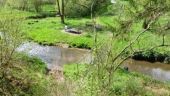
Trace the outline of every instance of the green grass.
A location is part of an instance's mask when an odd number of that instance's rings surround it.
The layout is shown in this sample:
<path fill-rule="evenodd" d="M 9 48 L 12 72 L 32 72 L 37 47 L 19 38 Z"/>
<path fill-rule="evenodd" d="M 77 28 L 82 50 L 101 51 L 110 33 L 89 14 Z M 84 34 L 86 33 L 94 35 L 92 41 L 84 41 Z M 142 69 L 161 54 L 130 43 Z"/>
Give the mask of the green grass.
<path fill-rule="evenodd" d="M 47 12 L 56 11 L 57 9 L 57 7 L 55 5 L 51 4 L 46 4 L 42 6 L 42 11 Z"/>
<path fill-rule="evenodd" d="M 114 74 L 114 75 L 112 78 L 111 88 L 109 88 L 110 92 L 111 92 L 110 95 L 113 96 L 113 95 L 116 96 L 153 96 L 160 96 L 157 94 L 161 94 L 165 96 L 168 96 L 168 90 L 170 90 L 170 86 L 169 83 L 165 83 L 161 82 L 151 79 L 151 78 L 139 73 L 129 72 L 126 71 L 122 69 L 118 69 Z M 79 64 L 70 64 L 64 66 L 64 72 L 65 78 L 73 81 L 74 82 L 78 82 L 83 83 L 82 86 L 79 86 L 78 90 L 83 92 L 85 93 L 81 93 L 81 96 L 90 96 L 90 93 L 94 91 L 97 92 L 94 90 L 90 90 L 91 87 L 95 88 L 95 82 L 98 82 L 98 80 L 95 80 L 94 85 L 88 85 L 92 82 L 90 78 L 89 76 L 88 78 L 88 73 L 91 72 L 95 72 L 95 70 L 90 70 L 89 67 L 91 65 Z M 165 90 L 166 90 L 166 92 L 162 91 L 163 92 L 157 92 L 160 90 L 158 89 Z M 75 96 L 79 96 L 80 95 L 79 92 L 77 92 L 79 94 Z M 79 90 L 79 89 L 83 88 L 83 90 Z M 107 88 L 106 85 L 105 88 Z M 154 91 L 157 90 L 159 90 L 158 91 Z M 82 95 L 83 94 L 85 95 Z"/>
<path fill-rule="evenodd" d="M 32 40 L 41 44 L 50 45 L 56 45 L 59 43 L 65 43 L 69 44 L 70 47 L 89 48 L 89 49 L 93 47 L 93 40 L 94 42 L 93 34 L 91 30 L 91 28 L 85 26 L 87 22 L 91 22 L 90 18 L 66 18 L 66 21 L 67 25 L 75 28 L 83 30 L 83 34 L 79 35 L 74 35 L 67 33 L 63 31 L 65 25 L 61 24 L 60 22 L 60 18 L 58 17 L 50 17 L 52 18 L 36 19 L 25 19 L 22 25 L 22 30 L 25 34 L 26 37 L 30 40 Z M 114 33 L 117 33 L 110 27 L 116 28 L 120 26 L 116 20 L 118 18 L 114 16 L 100 16 L 96 18 L 97 23 L 103 26 L 103 30 L 98 32 L 98 40 L 102 42 L 108 40 L 108 31 L 110 31 Z M 153 46 L 160 45 L 162 42 L 162 37 L 158 34 L 153 33 L 155 32 L 145 32 L 139 40 L 140 44 L 136 43 L 134 46 L 135 51 L 136 50 L 149 48 Z M 140 31 L 141 29 L 142 23 L 138 22 L 140 23 L 134 23 L 132 27 L 132 32 L 128 32 L 114 39 L 118 39 L 114 43 L 116 48 L 114 49 L 118 49 L 120 50 L 127 45 L 130 40 L 133 40 Z M 37 13 L 33 13 L 24 11 L 20 11 L 16 10 L 10 11 L 6 9 L 8 11 L 3 10 L 0 12 L 1 16 L 9 18 L 14 16 L 12 15 L 14 15 L 18 17 L 24 17 L 35 16 L 36 14 Z M 54 6 L 50 5 L 45 5 L 47 6 L 43 6 L 43 10 L 46 10 L 43 12 L 48 12 L 54 10 Z M 165 50 L 170 51 L 170 50 L 169 48 L 159 48 L 155 50 L 162 52 L 162 54 Z M 162 17 L 159 22 L 165 22 L 168 20 L 166 15 L 165 17 L 167 18 Z M 166 44 L 169 44 L 170 37 L 168 34 L 166 37 Z M 125 40 L 127 37 L 129 39 Z M 121 38 L 126 38 L 124 39 Z"/>
<path fill-rule="evenodd" d="M 55 45 L 58 43 L 66 43 L 73 47 L 88 48 L 92 48 L 93 44 L 93 34 L 90 29 L 91 28 L 85 27 L 86 22 L 90 22 L 91 20 L 87 18 L 76 19 L 72 19 L 70 18 L 66 19 L 66 23 L 70 26 L 76 28 L 83 29 L 83 34 L 81 35 L 75 35 L 69 34 L 63 31 L 64 27 L 64 25 L 62 24 L 60 24 L 60 18 L 58 17 L 53 17 L 51 18 L 40 19 L 32 20 L 34 19 L 26 20 L 24 23 L 23 30 L 26 34 L 27 37 L 32 40 L 41 44 L 54 45 Z M 135 44 L 134 46 L 135 48 L 139 48 L 139 46 L 141 46 L 140 49 L 144 49 L 149 48 L 152 46 L 160 45 L 162 41 L 162 39 L 161 35 L 158 35 L 154 33 L 148 32 L 147 32 L 143 34 L 139 40 L 140 44 Z M 119 48 L 121 48 L 126 45 L 127 45 L 128 42 L 129 41 L 134 39 L 138 33 L 142 30 L 141 28 L 141 24 L 140 23 L 136 24 L 135 24 L 132 26 L 133 32 L 129 32 L 124 35 L 120 36 L 122 38 L 130 38 L 127 40 L 116 38 L 117 39 L 118 39 L 115 46 L 119 46 Z M 98 17 L 97 20 L 98 23 L 104 26 L 110 25 L 113 27 L 117 27 L 117 22 L 113 21 L 115 17 L 109 17 L 105 16 L 103 17 Z M 106 31 L 110 31 L 106 28 L 104 28 L 104 30 L 98 32 L 98 40 L 100 41 L 107 40 L 108 36 L 109 33 Z M 166 38 L 166 43 L 169 44 L 169 35 L 167 35 Z M 127 43 L 122 44 L 121 42 L 127 42 Z M 167 51 L 169 51 L 168 47 L 167 49 L 166 47 Z M 115 33 L 114 31 L 111 32 Z M 32 24 L 27 24 L 30 23 Z"/>
<path fill-rule="evenodd" d="M 64 25 L 60 23 L 60 18 L 58 17 L 51 17 L 53 18 L 35 19 L 25 19 L 22 25 L 22 30 L 25 34 L 28 39 L 32 40 L 41 44 L 53 45 L 57 45 L 59 43 L 66 43 L 70 45 L 70 47 L 91 48 L 92 48 L 94 39 L 93 38 L 93 33 L 91 32 L 91 28 L 85 26 L 86 22 L 91 22 L 90 18 L 66 18 L 66 22 L 69 26 L 77 28 L 82 30 L 83 28 L 83 34 L 77 36 L 69 34 L 65 32 L 63 32 L 64 26 Z M 115 29 L 119 27 L 119 23 L 117 22 L 118 18 L 119 17 L 113 16 L 97 16 L 96 19 L 97 23 L 103 26 L 104 26 L 103 30 L 99 32 L 98 37 L 99 42 L 102 41 L 107 40 L 108 36 L 109 33 L 106 31 L 111 31 L 112 33 L 116 33 L 116 31 L 111 29 Z M 145 49 L 151 46 L 153 46 L 161 44 L 161 36 L 157 34 L 154 33 L 156 32 L 146 32 L 140 40 L 140 44 L 135 44 L 134 47 L 136 49 Z M 24 11 L 20 11 L 15 9 L 3 8 L 1 8 L 0 15 L 0 17 L 7 17 L 5 18 L 16 17 L 25 18 L 31 16 L 35 16 L 39 14 L 37 13 Z M 137 34 L 141 30 L 142 22 L 138 22 L 140 23 L 134 23 L 132 27 L 133 32 L 129 32 L 119 37 L 124 38 L 128 38 L 128 40 L 123 40 L 125 41 L 120 40 L 116 40 L 115 46 L 118 47 L 119 45 L 119 49 L 123 49 L 121 48 L 127 45 L 128 41 L 133 40 L 133 39 Z M 56 6 L 51 4 L 47 4 L 42 6 L 42 15 L 45 11 L 45 13 L 51 14 L 52 11 L 56 11 Z M 161 17 L 159 21 L 160 25 L 168 22 L 169 18 L 168 14 L 166 15 Z M 170 51 L 170 49 L 168 48 L 160 48 L 156 50 L 163 52 L 165 50 Z M 168 34 L 166 37 L 166 43 L 169 44 L 170 37 Z M 120 38 L 116 38 L 114 39 L 118 39 Z"/>
<path fill-rule="evenodd" d="M 29 57 L 24 54 L 19 54 L 15 55 L 17 63 L 16 61 L 13 65 L 13 67 L 8 68 L 9 72 L 9 73 L 4 76 L 6 77 L 2 77 L 1 81 L 0 79 L 1 89 L 3 86 L 3 90 L 1 92 L 0 90 L 0 95 L 9 94 L 13 95 L 26 96 L 47 96 L 48 93 L 48 96 L 53 88 L 52 86 L 51 88 L 51 83 L 53 87 L 56 83 L 54 83 L 54 79 L 50 76 L 46 75 L 46 67 L 45 63 L 44 63 L 40 60 L 34 57 Z"/>
<path fill-rule="evenodd" d="M 54 45 L 56 45 L 58 43 L 66 43 L 68 44 L 72 47 L 87 48 L 92 48 L 93 44 L 93 38 L 91 34 L 93 33 L 91 32 L 86 32 L 86 30 L 84 30 L 83 34 L 79 35 L 72 34 L 68 33 L 63 30 L 64 29 L 64 25 L 60 23 L 60 18 L 58 17 L 51 17 L 53 18 L 37 19 L 36 20 L 30 19 L 31 20 L 26 20 L 23 25 L 23 32 L 25 32 L 27 37 L 28 38 L 32 40 L 41 44 Z M 66 23 L 71 26 L 76 28 L 80 27 L 84 27 L 86 22 L 91 20 L 86 18 L 84 19 L 66 19 Z M 99 33 L 99 36 L 100 40 L 105 39 L 105 38 L 107 35 L 107 33 L 105 37 L 104 33 Z"/>
<path fill-rule="evenodd" d="M 31 16 L 35 16 L 36 14 L 36 13 L 24 11 L 19 10 L 15 9 L 12 10 L 8 8 L 0 8 L 0 19 L 2 19 L 6 18 L 4 19 L 15 18 L 13 17 L 18 18 L 25 18 Z"/>
<path fill-rule="evenodd" d="M 91 28 L 86 26 L 85 26 L 87 22 L 91 22 L 91 18 L 66 18 L 66 21 L 67 25 L 75 28 L 83 30 L 83 34 L 79 35 L 70 34 L 66 32 L 63 31 L 65 25 L 61 24 L 60 22 L 60 18 L 58 17 L 49 17 L 51 18 L 37 19 L 25 19 L 22 25 L 21 28 L 27 38 L 27 39 L 31 40 L 40 44 L 49 45 L 56 45 L 59 43 L 64 43 L 69 44 L 70 47 L 86 48 L 91 49 L 93 46 L 94 39 L 94 35 Z M 103 26 L 104 26 L 102 31 L 98 31 L 98 41 L 101 42 L 107 41 L 110 33 L 107 31 L 110 31 L 115 34 L 117 33 L 115 32 L 117 31 L 113 30 L 119 27 L 116 16 L 100 16 L 96 18 L 97 23 Z M 161 35 L 156 33 L 157 32 L 147 32 L 143 34 L 139 40 L 138 44 L 137 41 L 135 45 L 133 45 L 133 49 L 137 51 L 139 50 L 151 48 L 151 47 L 159 45 L 162 43 L 162 39 Z M 137 22 L 139 23 L 134 23 L 132 27 L 132 32 L 128 32 L 119 36 L 119 37 L 114 38 L 114 44 L 116 53 L 120 52 L 122 48 L 123 48 L 127 45 L 129 41 L 134 39 L 138 33 L 142 30 L 142 22 Z M 16 10 L 10 11 L 7 9 L 0 11 L 1 16 L 8 18 L 15 16 L 24 18 L 37 15 L 37 13 L 33 13 L 24 11 L 20 11 Z M 46 10 L 43 12 L 48 12 L 53 10 L 55 9 L 53 5 L 45 5 L 47 6 L 43 6 L 43 10 Z M 165 53 L 169 51 L 170 51 L 169 47 L 164 47 L 155 49 L 157 51 L 161 53 Z M 162 24 L 170 19 L 166 18 L 168 16 L 164 16 L 158 21 Z M 167 34 L 165 42 L 167 44 L 169 44 L 170 36 Z"/>
<path fill-rule="evenodd" d="M 79 19 L 71 18 L 66 18 L 66 22 L 69 26 L 74 27 L 79 29 L 83 29 L 83 34 L 78 35 L 67 33 L 63 31 L 65 25 L 61 24 L 59 17 L 49 17 L 51 18 L 37 19 L 24 19 L 23 23 L 21 24 L 21 28 L 24 34 L 27 39 L 41 44 L 50 45 L 56 45 L 59 43 L 64 43 L 69 44 L 70 47 L 87 48 L 89 49 L 93 47 L 94 37 L 93 39 L 94 34 L 91 32 L 91 28 L 85 26 L 85 23 L 92 21 L 88 18 L 77 18 Z M 114 82 L 113 88 L 110 89 L 118 95 L 122 95 L 127 93 L 129 94 L 134 92 L 138 92 L 141 94 L 139 91 L 143 90 L 143 87 L 155 87 L 162 88 L 166 90 L 170 90 L 169 85 L 153 80 L 150 78 L 137 73 L 132 73 L 126 72 L 120 69 L 113 75 L 117 78 L 113 78 Z M 45 65 L 41 61 L 34 58 L 30 59 L 26 57 L 21 57 L 28 65 L 22 68 L 26 71 L 21 71 L 19 75 L 14 69 L 14 75 L 19 76 L 16 78 L 28 78 L 28 80 L 33 80 L 33 85 L 29 85 L 32 89 L 26 92 L 35 92 L 39 95 L 41 95 L 40 92 L 41 90 L 43 93 L 45 87 L 49 84 L 47 76 L 44 75 L 45 69 L 44 71 Z M 100 16 L 96 18 L 96 22 L 104 26 L 104 28 L 102 31 L 98 31 L 98 39 L 100 43 L 107 42 L 110 33 L 106 31 L 110 31 L 116 33 L 111 27 L 117 28 L 119 25 L 117 21 L 114 20 L 118 17 L 104 16 Z M 133 40 L 140 31 L 141 30 L 142 22 L 138 22 L 140 23 L 135 23 L 132 27 L 132 32 L 128 32 L 118 37 L 114 38 L 113 42 L 114 46 L 113 50 L 117 55 L 129 42 L 129 41 Z M 133 50 L 137 51 L 150 48 L 154 46 L 162 44 L 162 39 L 161 35 L 154 32 L 148 32 L 144 33 L 139 40 L 140 43 L 135 43 L 133 46 Z M 64 65 L 64 75 L 71 80 L 76 80 L 80 77 L 84 75 L 84 71 L 89 67 L 83 64 L 78 66 L 74 64 L 72 65 Z M 15 10 L 9 11 L 8 9 L 4 9 L 0 11 L 0 16 L 2 20 L 5 16 L 7 19 L 14 16 L 20 18 L 24 18 L 37 15 L 37 13 L 22 11 Z M 165 47 L 161 48 L 154 49 L 161 53 L 165 53 L 170 52 L 170 48 Z M 47 10 L 45 12 L 54 11 L 54 5 L 51 9 L 51 5 L 46 5 L 48 6 L 43 6 L 43 10 Z M 162 17 L 160 20 L 161 24 L 168 20 L 168 17 L 164 18 Z M 166 44 L 170 43 L 170 37 L 168 34 L 166 37 Z M 146 92 L 147 96 L 149 94 L 153 95 L 154 93 Z M 79 68 L 77 71 L 77 67 Z M 84 81 L 87 82 L 89 81 Z M 35 93 L 30 93 L 33 94 Z"/>

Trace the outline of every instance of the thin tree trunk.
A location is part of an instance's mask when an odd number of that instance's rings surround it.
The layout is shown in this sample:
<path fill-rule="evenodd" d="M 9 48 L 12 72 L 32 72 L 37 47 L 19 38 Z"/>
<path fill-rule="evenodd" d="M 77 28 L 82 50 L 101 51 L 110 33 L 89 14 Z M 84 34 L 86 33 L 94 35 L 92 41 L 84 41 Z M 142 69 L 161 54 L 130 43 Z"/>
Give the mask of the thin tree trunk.
<path fill-rule="evenodd" d="M 64 0 L 62 0 L 62 12 L 61 19 L 61 23 L 63 23 L 64 25 L 65 21 L 65 13 L 64 15 L 65 11 L 64 9 L 65 5 L 64 2 L 65 4 Z"/>
<path fill-rule="evenodd" d="M 162 46 L 166 45 L 165 44 L 165 35 L 163 35 L 162 40 Z"/>
<path fill-rule="evenodd" d="M 65 22 L 64 18 L 65 20 L 64 16 L 65 18 L 65 16 L 64 12 L 65 14 L 64 5 L 65 7 L 64 0 L 57 0 L 58 11 L 61 19 L 61 23 L 64 24 Z M 61 2 L 60 3 L 60 1 L 61 1 Z M 60 5 L 61 5 L 61 6 L 60 7 Z"/>
<path fill-rule="evenodd" d="M 60 16 L 61 16 L 61 12 L 60 9 L 61 11 L 60 6 L 59 0 L 57 0 L 58 11 Z"/>

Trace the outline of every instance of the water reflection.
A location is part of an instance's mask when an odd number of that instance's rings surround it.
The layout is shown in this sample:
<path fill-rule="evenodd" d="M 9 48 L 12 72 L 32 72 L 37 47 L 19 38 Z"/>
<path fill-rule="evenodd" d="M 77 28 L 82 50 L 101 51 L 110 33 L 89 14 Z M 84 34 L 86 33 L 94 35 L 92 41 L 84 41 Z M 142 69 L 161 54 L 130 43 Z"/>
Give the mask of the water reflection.
<path fill-rule="evenodd" d="M 16 50 L 20 52 L 25 52 L 31 56 L 36 56 L 39 58 L 47 64 L 49 69 L 57 68 L 58 67 L 62 67 L 63 64 L 76 63 L 85 62 L 83 63 L 88 63 L 93 60 L 91 58 L 90 52 L 91 51 L 87 50 L 72 48 L 64 48 L 53 46 L 42 46 L 35 43 L 25 43 Z M 154 78 L 158 80 L 165 81 L 170 81 L 170 65 L 166 64 L 158 63 L 160 62 L 152 63 L 144 61 L 138 61 L 130 59 L 131 60 L 127 60 L 123 65 L 128 67 L 130 71 L 134 71 L 142 73 L 153 77 Z"/>
<path fill-rule="evenodd" d="M 130 59 L 131 60 L 126 61 L 124 65 L 125 66 L 127 66 L 128 67 L 130 71 L 134 71 L 142 73 L 150 76 L 154 78 L 155 79 L 163 81 L 170 81 L 170 65 L 157 62 L 156 63 L 152 63 L 144 61 L 138 61 Z"/>
<path fill-rule="evenodd" d="M 39 58 L 48 65 L 48 68 L 51 69 L 56 67 L 60 67 L 64 64 L 74 63 L 78 63 L 82 62 L 87 63 L 91 60 L 89 60 L 90 58 L 90 53 L 89 55 L 90 51 L 88 50 L 79 49 L 73 48 L 64 48 L 53 46 L 42 46 L 38 44 L 34 43 L 24 43 L 24 44 L 20 46 L 17 50 L 17 51 L 21 52 L 25 52 L 31 56 L 37 56 Z"/>

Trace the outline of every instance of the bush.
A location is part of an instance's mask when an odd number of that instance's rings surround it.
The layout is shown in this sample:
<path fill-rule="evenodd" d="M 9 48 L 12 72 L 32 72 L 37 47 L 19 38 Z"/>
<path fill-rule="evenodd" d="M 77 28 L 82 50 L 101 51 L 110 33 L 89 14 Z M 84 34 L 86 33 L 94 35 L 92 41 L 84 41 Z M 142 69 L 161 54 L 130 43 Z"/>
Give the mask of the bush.
<path fill-rule="evenodd" d="M 19 54 L 19 57 L 17 54 L 17 62 L 15 65 L 15 67 L 7 69 L 10 71 L 4 76 L 2 76 L 0 75 L 1 80 L 0 81 L 0 88 L 4 88 L 1 90 L 0 91 L 0 95 L 3 96 L 16 96 L 14 95 L 21 96 L 48 96 L 50 93 L 52 89 L 53 91 L 54 85 L 57 89 L 57 86 L 55 86 L 56 83 L 54 81 L 50 76 L 45 75 L 45 71 L 46 65 L 38 59 L 36 58 L 30 58 L 25 55 Z"/>
<path fill-rule="evenodd" d="M 44 0 L 42 1 L 46 4 L 55 4 L 56 2 L 56 0 Z"/>
<path fill-rule="evenodd" d="M 27 0 L 8 0 L 5 2 L 8 7 L 15 8 L 21 10 L 28 10 L 29 8 L 29 1 Z M 14 2 L 15 2 L 15 3 L 14 4 Z"/>
<path fill-rule="evenodd" d="M 145 91 L 143 84 L 140 82 L 141 81 L 133 78 L 131 78 L 127 81 L 126 82 L 126 93 L 131 96 L 141 95 L 145 95 L 146 89 Z"/>
<path fill-rule="evenodd" d="M 6 5 L 12 8 L 14 8 L 20 10 L 25 10 L 29 11 L 33 10 L 37 12 L 41 12 L 41 8 L 43 4 L 43 0 L 8 0 L 7 2 L 6 0 Z"/>
<path fill-rule="evenodd" d="M 4 7 L 2 6 L 4 5 L 6 1 L 4 0 L 0 0 L 0 7 Z"/>
<path fill-rule="evenodd" d="M 91 12 L 91 6 L 93 2 L 93 0 L 78 0 L 80 1 L 74 0 L 71 0 L 67 1 L 67 2 L 65 6 L 65 10 L 66 16 L 71 17 L 79 17 L 86 16 L 90 16 Z M 111 1 L 107 0 L 97 0 L 95 4 L 94 2 L 93 11 L 93 13 L 97 13 L 101 10 L 106 8 L 109 3 L 107 3 Z M 100 13 L 102 13 L 101 11 Z"/>
<path fill-rule="evenodd" d="M 36 12 L 41 12 L 41 8 L 43 4 L 43 0 L 32 0 L 32 2 L 31 2 Z"/>
<path fill-rule="evenodd" d="M 90 12 L 90 7 L 89 7 L 91 2 L 89 1 L 91 0 L 81 0 L 77 1 L 77 2 L 73 0 L 69 0 L 66 5 L 65 8 L 65 12 L 66 16 L 71 17 L 75 17 L 86 16 L 90 13 L 89 10 Z M 83 5 L 85 6 L 80 6 Z"/>

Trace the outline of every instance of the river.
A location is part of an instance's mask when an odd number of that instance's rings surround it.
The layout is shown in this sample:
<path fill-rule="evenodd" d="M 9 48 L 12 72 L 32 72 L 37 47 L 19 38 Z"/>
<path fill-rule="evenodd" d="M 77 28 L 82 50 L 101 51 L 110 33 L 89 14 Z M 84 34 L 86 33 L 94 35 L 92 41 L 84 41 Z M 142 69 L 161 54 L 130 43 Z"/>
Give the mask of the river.
<path fill-rule="evenodd" d="M 18 48 L 17 47 L 17 51 L 22 52 L 24 52 L 30 56 L 36 56 L 40 59 L 47 64 L 48 68 L 51 69 L 59 67 L 61 67 L 65 64 L 78 63 L 89 63 L 92 59 L 90 58 L 92 58 L 89 50 L 74 48 L 65 48 L 54 46 L 43 46 L 36 43 L 32 43 L 28 42 L 23 44 Z M 157 62 L 153 63 L 148 62 L 144 61 L 139 61 L 131 59 L 129 59 L 122 65 L 129 68 L 129 71 L 133 71 L 142 73 L 150 76 L 157 80 L 166 81 L 170 81 L 170 65 Z"/>
<path fill-rule="evenodd" d="M 166 64 L 158 62 L 153 63 L 145 61 L 141 61 L 130 59 L 128 60 L 122 65 L 128 67 L 129 69 L 129 71 L 137 72 L 142 73 L 148 75 L 157 80 L 164 81 L 170 81 L 170 64 Z"/>
<path fill-rule="evenodd" d="M 56 46 L 43 46 L 36 43 L 30 42 L 22 44 L 18 49 L 17 47 L 17 51 L 26 53 L 27 54 L 30 56 L 35 56 L 37 57 L 47 64 L 48 69 L 53 69 L 58 67 L 62 67 L 63 65 L 63 64 L 80 63 L 87 63 L 91 62 L 89 61 L 91 57 L 90 52 L 89 50 L 74 48 L 64 48 Z"/>

